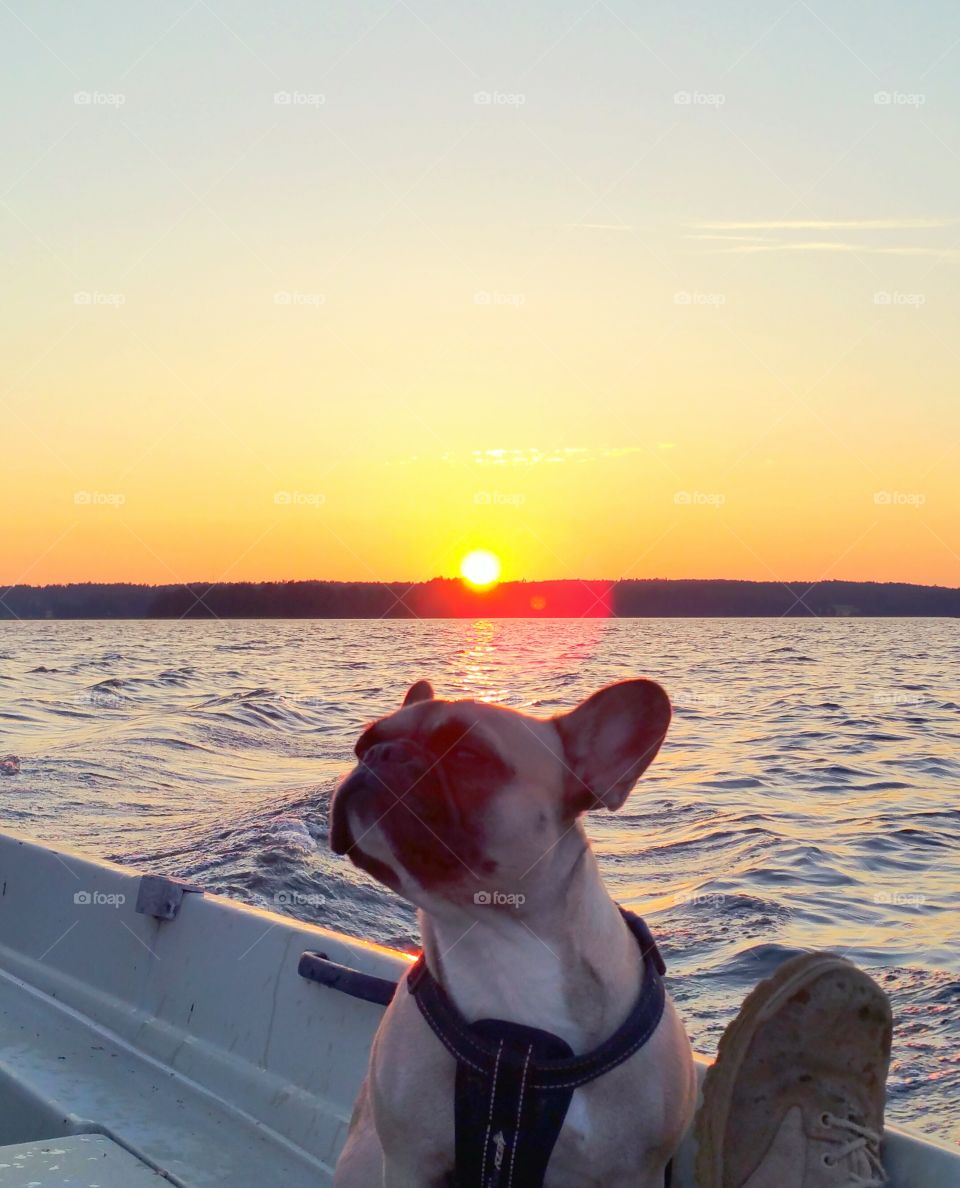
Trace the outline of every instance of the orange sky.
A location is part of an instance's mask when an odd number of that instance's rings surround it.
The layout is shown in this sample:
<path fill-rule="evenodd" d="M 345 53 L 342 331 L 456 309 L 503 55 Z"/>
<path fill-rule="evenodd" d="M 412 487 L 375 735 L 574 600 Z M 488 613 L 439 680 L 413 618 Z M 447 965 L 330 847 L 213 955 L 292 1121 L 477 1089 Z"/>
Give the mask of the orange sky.
<path fill-rule="evenodd" d="M 796 6 L 780 21 L 760 5 L 695 5 L 645 15 L 497 3 L 481 16 L 426 2 L 418 9 L 337 4 L 275 22 L 256 5 L 216 19 L 200 5 L 173 27 L 163 11 L 122 13 L 97 0 L 82 12 L 0 15 L 4 98 L 21 116 L 1 132 L 0 245 L 4 261 L 0 405 L 4 429 L 0 582 L 237 580 L 291 578 L 414 580 L 457 573 L 464 552 L 487 547 L 503 558 L 503 578 L 622 577 L 855 578 L 960 585 L 959 485 L 957 127 L 956 10 L 934 3 L 921 13 L 882 2 L 870 22 Z"/>

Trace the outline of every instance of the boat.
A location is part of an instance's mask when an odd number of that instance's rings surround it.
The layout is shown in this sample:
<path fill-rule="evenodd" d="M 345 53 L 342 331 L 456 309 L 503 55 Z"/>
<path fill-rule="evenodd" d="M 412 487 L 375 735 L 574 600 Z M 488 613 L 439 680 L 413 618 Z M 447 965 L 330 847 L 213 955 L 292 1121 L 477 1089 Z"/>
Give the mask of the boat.
<path fill-rule="evenodd" d="M 8 833 L 0 833 L 0 1188 L 132 1188 L 164 1181 L 187 1188 L 315 1188 L 330 1184 L 377 1023 L 409 956 L 231 900 L 167 878 L 140 872 Z M 890 1126 L 885 1135 L 885 1159 L 893 1188 L 945 1188 L 960 1184 L 960 1149 Z M 675 1188 L 693 1188 L 693 1139 L 688 1137 L 676 1160 Z"/>

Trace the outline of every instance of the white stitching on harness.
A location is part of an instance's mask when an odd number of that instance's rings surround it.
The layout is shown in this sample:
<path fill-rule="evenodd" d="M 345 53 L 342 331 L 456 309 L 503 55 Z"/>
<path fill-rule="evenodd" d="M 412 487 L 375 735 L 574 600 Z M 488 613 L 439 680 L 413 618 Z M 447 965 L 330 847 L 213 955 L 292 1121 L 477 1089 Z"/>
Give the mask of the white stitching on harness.
<path fill-rule="evenodd" d="M 456 1060 L 461 1061 L 482 1075 L 485 1071 L 482 1067 L 472 1062 L 462 1055 L 445 1037 L 436 1020 L 430 1012 L 425 1003 L 421 1000 L 419 1004 L 421 1010 L 427 1018 L 435 1035 Z"/>
<path fill-rule="evenodd" d="M 604 1074 L 619 1064 L 624 1062 L 643 1046 L 659 1025 L 660 1018 L 654 1024 L 643 1032 L 626 1052 L 586 1075 L 568 1082 L 562 1083 L 547 1082 L 542 1084 L 533 1083 L 531 1088 L 552 1089 L 576 1088 Z"/>
<path fill-rule="evenodd" d="M 584 1076 L 575 1077 L 568 1082 L 533 1082 L 531 1087 L 535 1089 L 558 1089 L 577 1088 L 602 1075 L 627 1059 L 643 1046 L 659 1025 L 659 1018 L 639 1036 L 627 1052 L 616 1057 L 604 1065 Z M 448 1040 L 422 997 L 418 1004 L 421 1010 L 431 1024 L 431 1028 L 452 1056 L 483 1076 L 487 1070 L 469 1059 Z M 455 1033 L 465 1044 L 482 1055 L 486 1054 L 484 1050 L 463 1027 L 455 1023 Z"/>
<path fill-rule="evenodd" d="M 493 1073 L 488 1120 L 484 1141 L 480 1181 L 481 1185 L 485 1185 L 485 1172 L 495 1101 L 497 1081 L 500 1059 L 503 1048 L 503 1039 L 499 1044 Z"/>
<path fill-rule="evenodd" d="M 525 1092 L 527 1073 L 534 1045 L 530 1045 L 525 1059 L 519 1095 L 513 1145 L 511 1152 L 511 1160 L 510 1171 L 507 1183 L 507 1188 L 511 1188 L 513 1181 L 513 1176 L 516 1150 L 520 1131 L 520 1124 Z"/>
<path fill-rule="evenodd" d="M 451 1019 L 448 1011 L 448 1021 L 455 1035 L 464 1044 L 482 1057 L 489 1055 L 489 1050 L 470 1033 L 468 1024 L 459 1021 L 455 1016 Z M 418 1004 L 424 1012 L 431 1019 L 434 1024 L 438 1026 L 436 1019 L 425 1006 L 423 997 L 418 995 L 417 1000 Z M 464 1058 L 464 1062 L 479 1071 L 484 1071 Z"/>

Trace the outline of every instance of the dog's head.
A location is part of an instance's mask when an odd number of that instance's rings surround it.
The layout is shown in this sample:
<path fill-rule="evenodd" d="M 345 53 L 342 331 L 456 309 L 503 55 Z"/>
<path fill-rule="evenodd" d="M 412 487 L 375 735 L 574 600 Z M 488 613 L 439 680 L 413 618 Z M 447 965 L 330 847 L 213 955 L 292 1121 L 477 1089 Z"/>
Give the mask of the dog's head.
<path fill-rule="evenodd" d="M 586 844 L 576 819 L 592 808 L 618 809 L 661 745 L 670 721 L 670 702 L 659 684 L 638 678 L 602 688 L 571 711 L 546 720 L 482 702 L 437 700 L 429 683 L 421 680 L 410 688 L 399 710 L 366 728 L 355 747 L 358 763 L 336 790 L 331 806 L 330 847 L 419 906 L 435 912 L 446 904 L 514 906 L 557 892 Z"/>

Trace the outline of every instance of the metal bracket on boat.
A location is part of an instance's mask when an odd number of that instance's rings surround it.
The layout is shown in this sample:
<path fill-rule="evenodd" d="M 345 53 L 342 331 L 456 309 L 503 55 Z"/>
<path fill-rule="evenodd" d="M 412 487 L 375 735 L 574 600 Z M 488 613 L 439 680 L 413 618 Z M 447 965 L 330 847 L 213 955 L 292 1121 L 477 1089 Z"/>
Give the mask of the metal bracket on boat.
<path fill-rule="evenodd" d="M 197 885 L 157 875 L 142 875 L 140 880 L 135 910 L 138 913 L 165 920 L 171 920 L 176 917 L 185 892 L 203 894 L 203 888 Z"/>
<path fill-rule="evenodd" d="M 395 981 L 366 974 L 330 960 L 324 953 L 304 952 L 299 959 L 298 972 L 300 976 L 354 997 L 383 1006 L 388 1005 L 394 996 L 398 985 Z"/>

